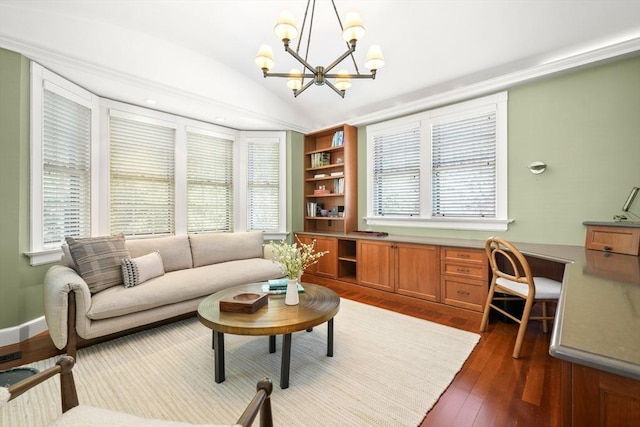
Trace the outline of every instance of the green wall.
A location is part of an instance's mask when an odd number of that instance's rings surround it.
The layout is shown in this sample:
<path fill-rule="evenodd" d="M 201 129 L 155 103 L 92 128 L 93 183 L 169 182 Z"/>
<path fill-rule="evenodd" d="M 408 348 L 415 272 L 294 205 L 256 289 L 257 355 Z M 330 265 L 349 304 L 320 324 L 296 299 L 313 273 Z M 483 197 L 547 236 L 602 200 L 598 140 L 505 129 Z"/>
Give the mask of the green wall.
<path fill-rule="evenodd" d="M 506 232 L 484 232 L 374 226 L 375 230 L 395 234 L 476 239 L 483 239 L 493 234 L 518 242 L 563 244 L 583 246 L 587 229 L 582 225 L 582 221 L 612 221 L 614 215 L 621 214 L 621 208 L 633 186 L 640 186 L 640 56 L 549 78 L 508 89 L 508 217 L 514 220 Z M 366 127 L 360 127 L 358 134 L 358 208 L 360 217 L 366 216 Z M 526 167 L 533 161 L 544 161 L 549 167 L 540 175 L 532 175 Z M 633 220 L 640 221 L 640 200 L 636 200 L 632 208 Z M 360 219 L 359 228 L 364 229 L 367 225 Z"/>
<path fill-rule="evenodd" d="M 583 245 L 585 232 L 582 220 L 608 221 L 617 213 L 633 185 L 640 187 L 640 59 L 636 57 L 557 76 L 509 89 L 509 217 L 515 219 L 504 236 L 515 241 Z M 25 253 L 29 248 L 29 61 L 18 54 L 0 49 L 0 238 L 0 329 L 17 326 L 43 315 L 42 282 L 47 266 L 31 267 Z M 289 230 L 301 230 L 303 207 L 302 181 L 303 177 L 303 136 L 295 132 L 287 132 L 287 209 L 290 214 L 287 224 Z M 361 217 L 366 213 L 366 129 L 362 126 L 358 132 L 358 188 L 359 192 L 358 207 Z M 489 233 L 423 229 L 379 228 L 397 234 L 485 239 Z M 534 160 L 545 161 L 549 166 L 545 174 L 533 175 L 525 167 Z M 636 219 L 640 218 L 640 199 L 632 206 Z"/>
<path fill-rule="evenodd" d="M 30 171 L 29 158 L 29 61 L 20 55 L 0 48 L 0 288 L 0 328 L 16 326 L 42 316 L 43 312 L 43 299 L 42 282 L 47 266 L 31 267 L 24 253 L 29 250 L 29 175 Z"/>

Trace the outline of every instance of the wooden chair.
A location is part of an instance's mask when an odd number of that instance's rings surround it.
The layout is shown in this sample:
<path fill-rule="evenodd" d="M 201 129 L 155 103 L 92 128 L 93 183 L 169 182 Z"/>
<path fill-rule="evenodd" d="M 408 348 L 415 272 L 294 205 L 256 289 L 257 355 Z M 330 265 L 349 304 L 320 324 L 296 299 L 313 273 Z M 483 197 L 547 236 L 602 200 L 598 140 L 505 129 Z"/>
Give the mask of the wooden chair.
<path fill-rule="evenodd" d="M 492 308 L 516 322 L 520 324 L 512 357 L 519 358 L 524 336 L 529 320 L 542 320 L 544 333 L 548 332 L 548 320 L 554 319 L 554 315 L 549 315 L 547 309 L 547 302 L 557 302 L 560 296 L 561 282 L 542 277 L 533 277 L 530 267 L 525 257 L 511 242 L 495 237 L 489 237 L 485 243 L 485 249 L 492 272 L 492 279 L 479 331 L 485 331 L 488 325 L 489 315 Z M 524 301 L 524 308 L 520 319 L 494 303 L 496 301 L 508 301 L 511 300 Z M 542 316 L 530 316 L 534 302 L 542 302 Z M 505 296 L 496 295 L 497 292 Z"/>
<path fill-rule="evenodd" d="M 33 387 L 54 376 L 60 374 L 62 408 L 62 415 L 55 420 L 55 425 L 110 426 L 123 426 L 132 427 L 138 425 L 146 427 L 167 427 L 186 424 L 171 421 L 148 419 L 104 409 L 79 405 L 72 369 L 75 363 L 74 359 L 69 356 L 62 356 L 54 366 L 21 381 L 7 388 L 0 387 L 0 408 L 3 404 L 1 398 L 9 392 L 8 401 L 13 400 Z M 264 378 L 257 383 L 257 392 L 235 424 L 245 427 L 252 425 L 256 417 L 260 414 L 259 422 L 261 427 L 273 427 L 270 397 L 272 390 L 272 383 L 270 379 Z"/>

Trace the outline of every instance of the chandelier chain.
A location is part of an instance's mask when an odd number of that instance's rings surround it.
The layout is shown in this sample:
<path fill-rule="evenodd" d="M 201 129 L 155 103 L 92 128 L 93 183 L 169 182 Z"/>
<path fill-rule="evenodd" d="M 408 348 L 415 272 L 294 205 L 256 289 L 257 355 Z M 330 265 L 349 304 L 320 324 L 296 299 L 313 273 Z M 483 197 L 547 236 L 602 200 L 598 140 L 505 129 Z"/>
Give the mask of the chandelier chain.
<path fill-rule="evenodd" d="M 341 32 L 344 30 L 342 22 L 334 0 L 332 0 L 332 4 L 339 24 Z M 351 58 L 357 74 L 360 74 L 359 69 L 354 56 L 352 52 L 351 54 Z M 350 47 L 349 42 L 344 41 L 348 49 Z M 314 1 L 314 7 L 315 5 L 315 0 Z"/>

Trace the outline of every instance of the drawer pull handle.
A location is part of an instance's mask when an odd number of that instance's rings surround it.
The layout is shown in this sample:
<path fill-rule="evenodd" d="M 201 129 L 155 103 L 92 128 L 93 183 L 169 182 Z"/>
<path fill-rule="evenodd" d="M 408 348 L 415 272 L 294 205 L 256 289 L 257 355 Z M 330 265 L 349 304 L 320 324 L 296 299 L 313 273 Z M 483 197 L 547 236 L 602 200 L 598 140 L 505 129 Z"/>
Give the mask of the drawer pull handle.
<path fill-rule="evenodd" d="M 470 293 L 465 291 L 458 290 L 457 293 L 461 295 L 468 296 L 470 295 Z"/>
<path fill-rule="evenodd" d="M 613 248 L 610 246 L 604 246 L 604 251 L 612 251 Z"/>
<path fill-rule="evenodd" d="M 469 273 L 470 271 L 469 269 L 459 268 L 457 268 L 457 272 L 462 273 Z"/>

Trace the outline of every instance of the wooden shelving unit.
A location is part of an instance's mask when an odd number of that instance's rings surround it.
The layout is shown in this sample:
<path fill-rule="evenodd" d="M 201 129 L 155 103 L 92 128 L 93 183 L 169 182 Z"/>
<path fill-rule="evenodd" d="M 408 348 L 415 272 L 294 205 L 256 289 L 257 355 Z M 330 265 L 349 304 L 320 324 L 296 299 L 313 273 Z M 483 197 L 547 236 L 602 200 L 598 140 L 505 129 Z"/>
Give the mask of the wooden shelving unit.
<path fill-rule="evenodd" d="M 348 125 L 344 125 L 310 134 L 304 136 L 304 231 L 313 232 L 338 232 L 347 233 L 357 229 L 358 220 L 357 207 L 357 128 Z M 325 211 L 324 217 L 320 211 Z"/>

